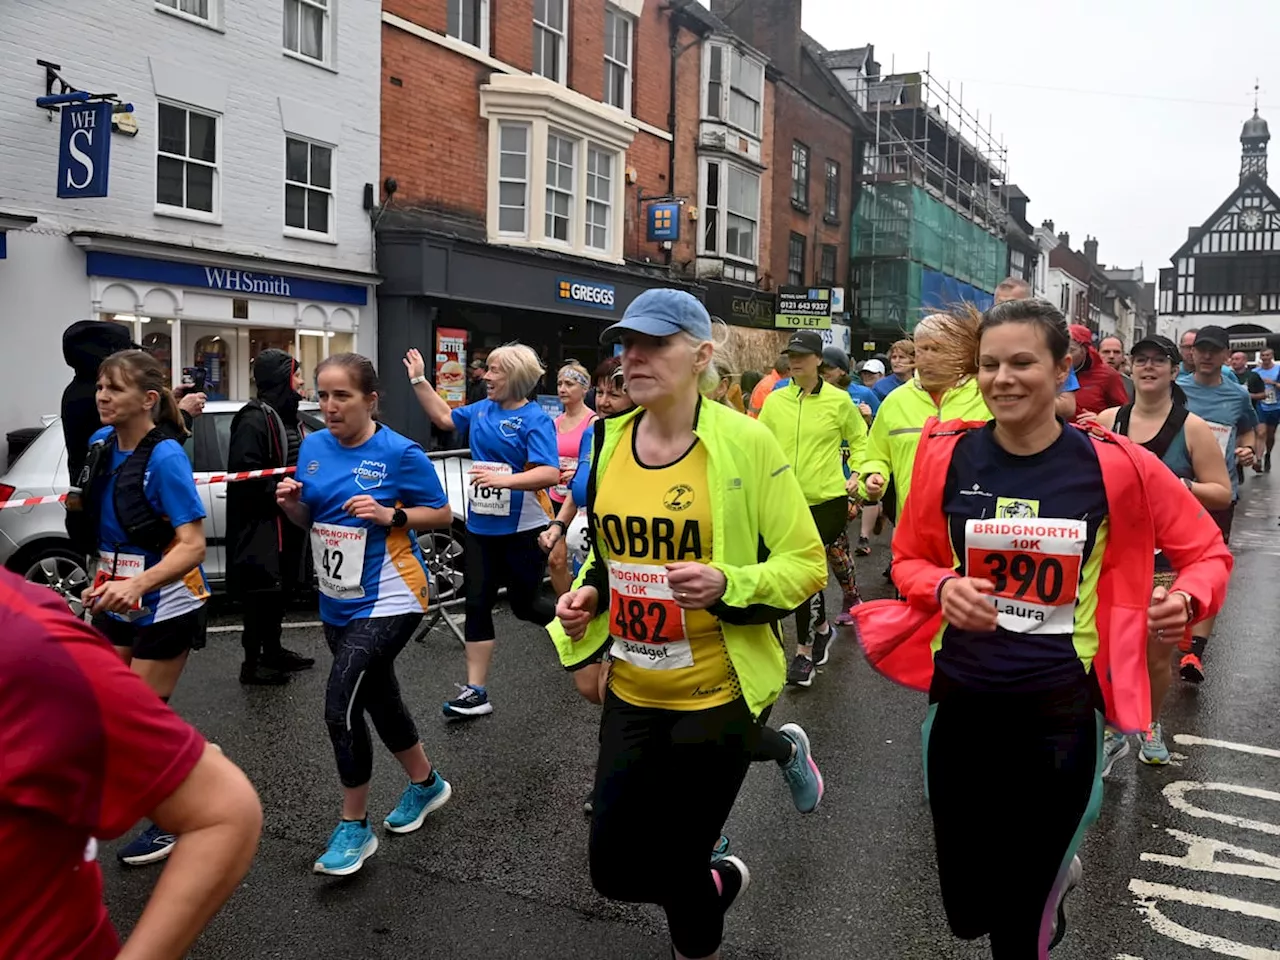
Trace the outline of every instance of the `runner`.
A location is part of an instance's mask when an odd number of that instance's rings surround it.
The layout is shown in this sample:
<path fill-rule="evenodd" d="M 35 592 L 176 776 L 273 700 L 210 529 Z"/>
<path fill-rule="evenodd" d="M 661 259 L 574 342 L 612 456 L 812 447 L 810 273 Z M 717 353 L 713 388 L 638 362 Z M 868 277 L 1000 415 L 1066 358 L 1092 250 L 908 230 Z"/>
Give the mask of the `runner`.
<path fill-rule="evenodd" d="M 877 358 L 871 358 L 859 364 L 858 375 L 863 386 L 876 392 L 875 388 L 882 382 L 893 381 L 893 377 L 886 377 L 884 362 Z M 877 391 L 877 397 L 882 396 Z"/>
<path fill-rule="evenodd" d="M 1247 467 L 1253 460 L 1257 417 L 1247 392 L 1238 382 L 1225 380 L 1221 372 L 1229 350 L 1229 339 L 1226 331 L 1218 326 L 1207 326 L 1197 331 L 1192 350 L 1195 373 L 1179 375 L 1177 382 L 1187 397 L 1187 409 L 1207 421 L 1225 457 L 1226 466 L 1232 482 L 1231 502 L 1227 509 L 1210 511 L 1228 546 L 1239 491 L 1235 473 L 1236 463 Z M 1215 624 L 1215 618 L 1210 617 L 1193 624 L 1191 642 L 1184 647 L 1180 670 L 1183 681 L 1195 684 L 1203 682 L 1205 675 L 1203 660 L 1207 643 Z"/>
<path fill-rule="evenodd" d="M 1185 408 L 1185 395 L 1175 382 L 1179 361 L 1178 348 L 1169 339 L 1154 335 L 1136 343 L 1131 353 L 1135 387 L 1135 402 L 1102 412 L 1098 424 L 1130 438 L 1159 458 L 1208 510 L 1223 509 L 1230 505 L 1231 487 L 1223 456 L 1207 423 Z M 1170 758 L 1160 719 L 1163 702 L 1172 683 L 1174 644 L 1153 641 L 1148 644 L 1147 663 L 1151 689 L 1152 724 L 1142 733 L 1139 760 L 1150 765 L 1168 764 Z M 1129 739 L 1108 726 L 1104 739 L 1104 776 L 1108 775 L 1115 762 L 1129 753 Z M 1170 589 L 1177 576 L 1164 553 L 1156 555 L 1154 586 Z"/>
<path fill-rule="evenodd" d="M 346 353 L 331 356 L 317 365 L 317 391 L 327 430 L 304 438 L 298 455 L 300 481 L 288 476 L 277 484 L 277 503 L 292 522 L 310 532 L 325 638 L 333 657 L 325 697 L 325 716 L 343 789 L 341 820 L 312 870 L 337 877 L 356 873 L 379 846 L 367 814 L 374 755 L 365 713 L 411 781 L 383 825 L 393 833 L 409 833 L 421 827 L 427 815 L 449 801 L 452 786 L 429 763 L 395 676 L 395 660 L 418 627 L 429 601 L 429 576 L 413 531 L 447 527 L 452 518 L 448 500 L 422 448 L 375 421 L 379 387 L 373 364 L 361 355 Z"/>
<path fill-rule="evenodd" d="M 590 378 L 585 368 L 575 360 L 563 366 L 557 375 L 557 394 L 566 411 L 554 421 L 559 458 L 560 482 L 550 489 L 549 495 L 554 509 L 561 509 L 569 494 L 569 486 L 577 467 L 579 450 L 596 414 L 585 406 L 584 399 L 591 384 Z M 568 590 L 572 579 L 565 543 L 561 541 L 548 552 L 548 572 L 557 597 Z"/>
<path fill-rule="evenodd" d="M 70 614 L 65 603 L 54 594 L 5 570 L 0 576 L 0 757 L 0 872 L 8 879 L 0 913 L 0 956 L 28 960 L 106 960 L 124 955 L 102 900 L 102 872 L 97 862 L 98 840 L 115 838 L 149 814 L 182 839 L 129 937 L 126 950 L 129 957 L 174 958 L 185 956 L 201 931 L 245 877 L 258 846 L 263 812 L 246 776 L 160 701 L 91 628 Z"/>
<path fill-rule="evenodd" d="M 897 340 L 891 347 L 889 353 L 891 375 L 874 384 L 875 393 L 883 400 L 892 391 L 910 382 L 914 373 L 916 362 L 916 347 L 913 338 Z M 884 374 L 883 368 L 879 373 Z"/>
<path fill-rule="evenodd" d="M 492 613 L 500 586 L 505 586 L 512 613 L 519 619 L 545 627 L 554 617 L 554 603 L 541 592 L 546 560 L 537 541 L 552 517 L 545 490 L 560 482 L 559 456 L 554 423 L 538 404 L 527 399 L 545 370 L 530 347 L 513 342 L 492 351 L 488 357 L 488 400 L 451 410 L 426 379 L 421 353 L 411 349 L 403 361 L 420 404 L 439 430 L 469 428 L 472 457 L 465 554 L 467 684 L 458 686 L 459 695 L 442 706 L 448 720 L 463 720 L 493 713 L 486 685 L 496 636 Z"/>
<path fill-rule="evenodd" d="M 605 331 L 605 341 L 621 338 L 628 391 L 641 410 L 603 422 L 589 482 L 589 506 L 595 527 L 594 548 L 576 588 L 561 598 L 550 633 L 567 668 L 592 667 L 608 648 L 613 658 L 604 705 L 590 848 L 592 885 L 607 898 L 663 906 L 677 960 L 718 956 L 725 913 L 750 882 L 746 865 L 731 855 L 708 866 L 707 857 L 735 801 L 758 741 L 760 717 L 779 695 L 787 669 L 774 622 L 818 589 L 826 579 L 822 548 L 794 474 L 768 429 L 698 396 L 712 358 L 711 321 L 702 303 L 680 290 L 649 290 L 632 302 L 621 322 Z M 801 730 L 787 726 L 779 732 L 798 736 L 796 768 L 812 769 L 813 790 L 821 789 Z M 678 811 L 655 830 L 636 828 L 670 806 L 673 785 L 679 785 Z"/>
<path fill-rule="evenodd" d="M 843 533 L 849 521 L 850 494 L 857 490 L 858 475 L 866 448 L 867 425 L 846 390 L 834 389 L 823 377 L 822 338 L 814 331 L 797 331 L 787 344 L 792 384 L 785 389 L 773 392 L 764 405 L 759 420 L 772 432 L 793 466 L 824 547 L 830 547 Z M 816 667 L 827 664 L 834 632 L 826 616 L 825 591 L 820 589 L 794 610 L 797 635 L 796 653 L 787 673 L 787 684 L 804 687 L 812 686 Z M 841 448 L 847 444 L 851 475 L 843 476 Z M 840 560 L 851 564 L 845 539 L 845 554 Z"/>
<path fill-rule="evenodd" d="M 1055 409 L 1058 416 L 1069 422 L 1075 420 L 1077 413 L 1077 393 L 1081 388 L 1074 369 L 1068 373 L 1067 380 L 1060 389 L 1055 402 Z M 1011 300 L 1032 299 L 1034 295 L 1031 284 L 1022 278 L 1010 276 L 998 284 L 994 294 L 994 304 L 998 305 Z"/>
<path fill-rule="evenodd" d="M 789 364 L 786 354 L 782 353 L 775 363 L 774 368 L 761 379 L 752 390 L 749 396 L 749 415 L 757 419 L 764 403 L 778 382 L 789 375 Z"/>
<path fill-rule="evenodd" d="M 716 387 L 704 395 L 709 399 L 740 412 L 745 412 L 742 401 L 742 391 L 734 381 L 734 375 L 731 368 L 726 362 L 718 360 L 713 362 L 712 370 L 716 379 Z"/>
<path fill-rule="evenodd" d="M 1244 351 L 1236 350 L 1231 353 L 1228 364 L 1238 381 L 1245 386 L 1253 406 L 1259 417 L 1260 429 L 1255 432 L 1255 438 L 1253 470 L 1258 473 L 1264 472 L 1262 443 L 1265 430 L 1265 421 L 1260 407 L 1265 400 L 1267 393 L 1266 381 L 1255 371 L 1250 369 L 1247 357 Z M 1236 469 L 1237 484 L 1244 483 L 1244 467 L 1237 462 Z M 1280 366 L 1275 371 L 1280 372 Z"/>
<path fill-rule="evenodd" d="M 1255 372 L 1264 382 L 1265 394 L 1258 408 L 1259 419 L 1263 427 L 1264 454 L 1262 468 L 1263 472 L 1271 472 L 1271 456 L 1275 443 L 1277 428 L 1280 423 L 1280 399 L 1277 395 L 1277 381 L 1280 376 L 1280 364 L 1275 363 L 1275 350 L 1270 347 L 1264 347 L 1259 353 L 1259 363 Z"/>
<path fill-rule="evenodd" d="M 823 377 L 830 383 L 847 391 L 869 426 L 882 401 L 872 389 L 853 381 L 850 375 L 851 362 L 847 353 L 832 344 L 823 349 Z M 828 563 L 842 590 L 841 610 L 833 623 L 842 626 L 852 625 L 849 609 L 862 601 L 856 586 L 855 553 L 851 548 L 847 526 L 834 543 L 827 548 Z M 850 522 L 862 515 L 856 556 L 868 556 L 871 551 L 869 538 L 879 511 L 878 505 L 859 506 L 857 499 L 850 497 L 848 503 L 848 518 Z M 842 444 L 842 457 L 846 480 L 851 476 L 848 447 Z M 868 520 L 866 514 L 869 510 L 872 515 Z"/>
<path fill-rule="evenodd" d="M 1193 617 L 1217 611 L 1223 601 L 1232 560 L 1198 503 L 1167 468 L 1129 442 L 1065 425 L 1055 415 L 1055 396 L 1068 371 L 1068 334 L 1062 314 L 1047 301 L 1019 300 L 993 307 L 983 319 L 979 381 L 995 422 L 931 424 L 921 442 L 911 492 L 894 543 L 894 574 L 907 600 L 867 602 L 854 611 L 864 649 L 877 670 L 930 696 L 924 731 L 926 788 L 934 822 L 939 878 L 949 925 L 962 940 L 990 934 L 991 955 L 998 960 L 1043 959 L 1065 933 L 1064 897 L 1082 878 L 1076 851 L 1101 802 L 1102 713 L 1123 731 L 1147 729 L 1151 704 L 1143 655 L 1149 638 L 1172 643 Z M 1162 548 L 1180 574 L 1172 591 L 1151 587 L 1155 548 Z"/>
<path fill-rule="evenodd" d="M 1098 353 L 1104 363 L 1119 373 L 1130 404 L 1135 400 L 1135 389 L 1133 380 L 1126 370 L 1126 359 L 1124 351 L 1123 341 L 1117 336 L 1108 336 L 1102 338 L 1098 346 Z"/>
<path fill-rule="evenodd" d="M 1199 333 L 1197 329 L 1193 328 L 1186 331 L 1181 335 L 1179 350 L 1182 361 L 1179 374 L 1189 376 L 1195 373 L 1197 367 L 1193 348 Z M 1228 382 L 1239 382 L 1233 370 L 1227 365 L 1223 363 L 1221 370 L 1223 379 Z"/>
<path fill-rule="evenodd" d="M 1070 352 L 1074 372 L 1079 383 L 1079 389 L 1075 393 L 1076 419 L 1083 423 L 1089 422 L 1105 409 L 1127 403 L 1128 396 L 1119 372 L 1104 362 L 1098 351 L 1092 344 L 1092 332 L 1084 325 L 1072 324 L 1069 329 L 1071 339 Z"/>
<path fill-rule="evenodd" d="M 98 563 L 94 584 L 83 596 L 94 626 L 110 641 L 123 661 L 166 703 L 174 692 L 190 651 L 205 646 L 205 604 L 210 594 L 201 565 L 205 557 L 204 510 L 192 476 L 190 461 L 174 436 L 185 436 L 186 429 L 169 385 L 169 370 L 144 350 L 125 350 L 108 357 L 100 366 L 96 402 L 103 427 L 91 436 L 89 452 L 76 487 L 84 493 L 68 505 L 69 512 L 79 507 L 87 517 L 86 528 L 97 531 Z M 153 824 L 116 854 L 123 864 L 140 865 L 162 861 L 172 852 L 175 836 Z"/>

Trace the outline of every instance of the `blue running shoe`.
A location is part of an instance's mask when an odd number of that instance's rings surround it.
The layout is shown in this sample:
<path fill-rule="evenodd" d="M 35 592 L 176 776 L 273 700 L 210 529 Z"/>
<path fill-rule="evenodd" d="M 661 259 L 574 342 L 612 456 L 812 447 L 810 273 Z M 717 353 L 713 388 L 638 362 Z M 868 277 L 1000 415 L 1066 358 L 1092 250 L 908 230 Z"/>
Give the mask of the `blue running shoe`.
<path fill-rule="evenodd" d="M 1149 727 L 1146 733 L 1142 735 L 1139 756 L 1140 761 L 1148 765 L 1164 765 L 1170 763 L 1171 755 L 1166 745 L 1162 726 L 1160 721 L 1154 721 Z"/>
<path fill-rule="evenodd" d="M 441 807 L 449 801 L 452 793 L 451 784 L 435 772 L 429 784 L 423 785 L 410 783 L 403 792 L 397 806 L 385 819 L 384 825 L 390 832 L 403 834 L 415 831 L 421 827 L 427 815 Z"/>
<path fill-rule="evenodd" d="M 136 838 L 117 853 L 118 860 L 122 863 L 133 866 L 145 865 L 165 860 L 170 855 L 177 839 L 175 835 L 166 832 L 152 823 Z"/>
<path fill-rule="evenodd" d="M 713 864 L 724 859 L 729 856 L 730 850 L 730 842 L 727 836 L 721 835 L 712 851 L 711 860 Z"/>
<path fill-rule="evenodd" d="M 335 876 L 348 876 L 360 870 L 365 860 L 374 854 L 378 847 L 377 837 L 370 826 L 359 821 L 342 821 L 332 833 L 326 851 L 314 862 L 313 872 Z"/>
<path fill-rule="evenodd" d="M 485 688 L 472 685 L 457 685 L 459 689 L 459 695 L 454 699 L 443 704 L 443 713 L 447 720 L 463 720 L 493 713 L 493 707 L 488 697 Z"/>
<path fill-rule="evenodd" d="M 804 730 L 798 724 L 790 723 L 781 727 L 778 732 L 793 744 L 795 749 L 792 759 L 786 763 L 779 765 L 792 795 L 793 803 L 800 813 L 811 813 L 817 809 L 824 793 L 824 780 L 811 754 L 809 739 Z"/>

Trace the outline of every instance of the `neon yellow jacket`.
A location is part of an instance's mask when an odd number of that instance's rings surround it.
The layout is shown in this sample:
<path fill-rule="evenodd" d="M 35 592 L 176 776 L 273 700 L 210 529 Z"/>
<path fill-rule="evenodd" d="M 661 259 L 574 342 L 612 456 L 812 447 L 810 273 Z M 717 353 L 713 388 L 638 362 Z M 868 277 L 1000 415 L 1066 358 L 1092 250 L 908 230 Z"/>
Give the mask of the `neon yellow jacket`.
<path fill-rule="evenodd" d="M 726 646 L 748 706 L 755 716 L 776 700 L 785 683 L 786 664 L 776 623 L 827 584 L 826 554 L 793 468 L 766 427 L 726 406 L 700 401 L 693 430 L 707 450 L 707 483 L 711 494 L 713 566 L 726 576 L 726 592 L 710 612 L 720 618 Z M 547 628 L 563 665 L 572 669 L 595 660 L 609 642 L 607 544 L 597 536 L 574 586 L 595 586 L 604 602 L 581 641 L 573 642 L 555 619 Z M 588 493 L 588 508 L 594 517 L 595 485 L 604 474 L 628 422 L 638 417 L 640 410 L 597 422 Z"/>
<path fill-rule="evenodd" d="M 940 405 L 935 404 L 931 394 L 914 378 L 893 391 L 883 400 L 872 424 L 863 461 L 859 491 L 863 498 L 867 497 L 865 481 L 868 476 L 879 473 L 888 481 L 893 478 L 896 495 L 897 517 L 903 516 L 903 509 L 910 486 L 916 451 L 923 427 L 930 417 L 936 417 L 943 423 L 951 420 L 986 421 L 992 417 L 979 390 L 977 380 L 972 378 L 945 393 Z"/>
<path fill-rule="evenodd" d="M 808 395 L 795 382 L 768 395 L 758 420 L 770 429 L 793 466 L 808 503 L 814 505 L 847 496 L 841 449 L 842 441 L 849 443 L 849 469 L 858 473 L 865 455 L 867 440 L 867 426 L 847 390 L 832 386 L 819 378 L 817 388 Z"/>

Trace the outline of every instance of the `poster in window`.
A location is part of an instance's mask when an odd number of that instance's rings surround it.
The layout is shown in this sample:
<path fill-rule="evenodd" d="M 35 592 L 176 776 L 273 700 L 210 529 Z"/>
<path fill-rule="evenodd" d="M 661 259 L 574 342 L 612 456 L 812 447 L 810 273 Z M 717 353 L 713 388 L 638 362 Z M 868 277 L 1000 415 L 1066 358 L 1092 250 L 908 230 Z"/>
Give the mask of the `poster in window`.
<path fill-rule="evenodd" d="M 454 328 L 437 328 L 437 338 L 435 360 L 435 381 L 437 393 L 453 408 L 460 407 L 466 403 L 466 362 L 468 335 L 466 330 Z"/>

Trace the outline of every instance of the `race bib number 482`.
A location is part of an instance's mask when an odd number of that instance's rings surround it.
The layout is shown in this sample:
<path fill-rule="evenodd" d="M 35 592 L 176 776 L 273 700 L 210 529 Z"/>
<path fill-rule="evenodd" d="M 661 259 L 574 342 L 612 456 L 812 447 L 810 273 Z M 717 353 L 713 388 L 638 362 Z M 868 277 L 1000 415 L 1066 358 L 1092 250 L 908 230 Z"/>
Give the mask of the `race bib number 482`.
<path fill-rule="evenodd" d="M 1012 632 L 1031 634 L 1070 634 L 1073 630 L 1087 530 L 1086 521 L 1047 519 L 1019 520 L 967 520 L 965 530 L 966 572 L 968 576 L 990 580 L 994 585 L 993 598 L 997 607 L 999 627 Z"/>
<path fill-rule="evenodd" d="M 632 564 L 611 561 L 608 566 L 610 591 L 609 612 L 612 657 L 642 668 L 667 670 L 692 666 L 694 662 L 685 624 L 684 612 L 675 602 L 664 567 L 656 565 Z"/>

